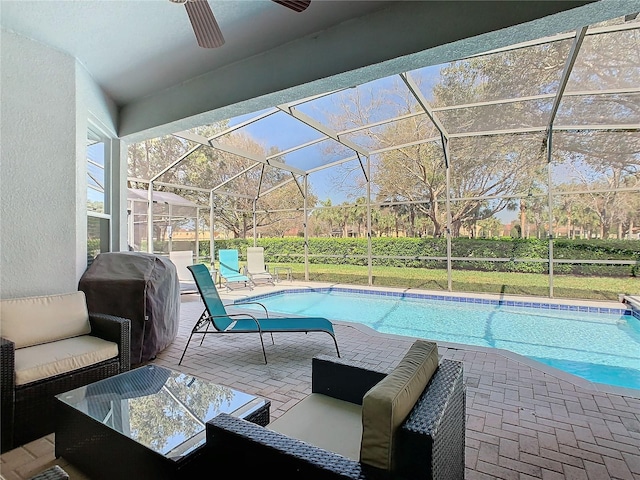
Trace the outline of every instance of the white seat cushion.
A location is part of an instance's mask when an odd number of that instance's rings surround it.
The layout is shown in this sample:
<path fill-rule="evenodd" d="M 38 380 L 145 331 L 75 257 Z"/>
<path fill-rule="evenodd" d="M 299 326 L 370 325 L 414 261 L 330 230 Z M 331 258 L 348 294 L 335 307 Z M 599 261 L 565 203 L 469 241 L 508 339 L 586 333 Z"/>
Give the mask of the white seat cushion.
<path fill-rule="evenodd" d="M 353 460 L 359 460 L 362 431 L 362 406 L 317 393 L 312 393 L 293 407 L 280 417 L 269 424 L 267 428 L 335 453 L 340 454 Z"/>
<path fill-rule="evenodd" d="M 18 349 L 15 352 L 16 385 L 24 385 L 39 380 L 66 373 L 104 361 L 114 357 L 118 356 L 118 344 L 87 335 L 67 339 Z"/>

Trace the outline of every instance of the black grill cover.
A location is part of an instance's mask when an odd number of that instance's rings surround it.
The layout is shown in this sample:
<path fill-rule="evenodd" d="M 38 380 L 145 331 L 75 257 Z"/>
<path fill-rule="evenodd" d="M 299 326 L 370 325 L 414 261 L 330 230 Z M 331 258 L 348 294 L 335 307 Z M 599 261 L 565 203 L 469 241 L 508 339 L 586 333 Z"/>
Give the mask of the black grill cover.
<path fill-rule="evenodd" d="M 154 358 L 176 338 L 178 329 L 180 310 L 180 287 L 175 265 L 167 258 L 144 252 L 111 252 L 99 254 L 80 279 L 79 287 L 86 295 L 88 310 L 93 313 L 101 313 L 119 316 L 131 320 L 131 366 L 139 365 Z"/>

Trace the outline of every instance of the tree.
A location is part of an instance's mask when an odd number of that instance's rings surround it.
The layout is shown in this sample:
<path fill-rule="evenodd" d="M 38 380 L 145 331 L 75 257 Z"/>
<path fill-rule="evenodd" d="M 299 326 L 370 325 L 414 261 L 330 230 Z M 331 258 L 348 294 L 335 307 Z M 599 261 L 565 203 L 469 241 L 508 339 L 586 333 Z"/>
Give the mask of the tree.
<path fill-rule="evenodd" d="M 332 201 L 329 199 L 319 202 L 319 207 L 314 210 L 312 215 L 318 224 L 318 232 L 330 237 L 333 236 L 334 228 L 339 224 L 339 213 L 337 209 L 333 208 Z"/>
<path fill-rule="evenodd" d="M 372 229 L 377 232 L 378 237 L 382 234 L 388 237 L 390 237 L 396 223 L 395 220 L 395 216 L 386 208 L 379 208 L 372 208 Z"/>
<path fill-rule="evenodd" d="M 454 138 L 449 142 L 451 177 L 452 216 L 451 223 L 453 235 L 459 235 L 461 227 L 491 217 L 509 206 L 513 201 L 503 196 L 512 196 L 527 190 L 532 183 L 544 180 L 545 152 L 545 134 L 528 134 Z M 446 217 L 444 202 L 446 195 L 446 169 L 442 142 L 438 140 L 416 143 L 419 139 L 440 138 L 440 133 L 426 115 L 419 115 L 361 131 L 367 138 L 367 147 L 383 152 L 372 157 L 373 177 L 377 201 L 402 201 L 411 204 L 409 224 L 412 230 L 415 215 L 425 215 L 433 223 L 435 236 L 442 235 Z M 476 101 L 522 95 L 523 88 L 538 89 L 529 94 L 544 93 L 558 80 L 568 49 L 568 45 L 556 45 L 546 49 L 538 47 L 450 63 L 441 69 L 439 80 L 432 89 L 432 106 L 463 104 Z M 470 108 L 455 110 L 455 124 L 448 114 L 441 114 L 441 119 L 450 132 L 479 131 L 500 127 L 511 128 L 522 125 L 523 119 L 529 124 L 540 125 L 545 111 L 538 102 L 525 102 L 499 116 L 478 115 L 477 109 Z M 401 86 L 395 85 L 388 94 L 378 96 L 395 100 L 395 105 L 383 104 L 380 98 L 367 105 L 358 89 L 344 93 L 342 114 L 335 117 L 339 130 L 372 122 L 379 108 L 410 115 L 420 109 L 409 99 Z M 487 202 L 481 197 L 491 196 L 499 200 Z M 486 125 L 495 120 L 499 118 L 500 125 Z M 524 81 L 535 77 L 536 82 Z"/>
<path fill-rule="evenodd" d="M 635 189 L 640 192 L 640 135 L 633 135 L 629 133 L 597 132 L 582 132 L 559 135 L 554 144 L 554 150 L 558 159 L 553 165 L 555 170 L 564 172 L 564 175 L 555 177 L 560 180 L 555 188 L 564 191 L 587 191 L 578 197 L 589 211 L 598 218 L 600 238 L 607 238 L 614 224 L 624 222 L 625 212 L 628 207 L 625 194 L 620 189 Z M 621 236 L 620 228 L 616 235 Z"/>
<path fill-rule="evenodd" d="M 424 215 L 433 223 L 434 235 L 441 235 L 447 220 L 444 207 L 447 194 L 451 197 L 451 227 L 453 236 L 459 235 L 462 227 L 472 230 L 480 221 L 491 218 L 502 210 L 515 208 L 515 199 L 520 198 L 522 235 L 528 236 L 530 220 L 538 238 L 544 234 L 543 224 L 550 221 L 546 199 L 529 200 L 524 197 L 532 190 L 544 192 L 547 188 L 547 149 L 551 146 L 553 162 L 570 162 L 586 173 L 582 189 L 640 188 L 640 184 L 630 185 L 628 181 L 640 168 L 640 135 L 635 131 L 571 134 L 561 131 L 553 135 L 553 145 L 547 145 L 548 138 L 544 129 L 549 126 L 551 106 L 571 47 L 571 40 L 563 40 L 452 62 L 441 67 L 437 76 L 432 67 L 411 73 L 444 129 L 440 131 L 422 111 L 401 82 L 389 85 L 378 96 L 364 88 L 351 89 L 341 94 L 342 108 L 333 118 L 336 131 L 352 130 L 357 126 L 376 125 L 359 129 L 353 137 L 364 147 L 381 153 L 372 155 L 372 188 L 377 202 L 409 204 L 407 233 L 413 235 L 415 217 Z M 594 35 L 586 38 L 570 77 L 567 92 L 637 86 L 637 30 L 604 35 Z M 617 93 L 587 96 L 564 95 L 554 123 L 564 125 L 635 123 L 640 119 L 640 104 L 635 93 Z M 588 200 L 589 210 L 599 218 L 601 237 L 617 223 L 619 232 L 630 221 L 623 219 L 622 196 L 618 192 L 610 195 L 599 193 Z M 448 139 L 451 191 L 446 192 L 445 165 L 441 133 Z M 406 116 L 400 120 L 378 124 L 382 113 Z M 455 137 L 451 135 L 485 132 L 504 129 L 506 133 Z M 509 133 L 509 129 L 538 128 L 538 133 Z M 555 178 L 562 179 L 566 172 L 562 171 Z"/>
<path fill-rule="evenodd" d="M 480 231 L 479 234 L 480 237 L 485 238 L 498 237 L 502 230 L 502 223 L 496 217 L 491 217 L 478 221 L 478 226 Z"/>
<path fill-rule="evenodd" d="M 350 220 L 356 227 L 356 233 L 358 237 L 362 236 L 362 232 L 366 231 L 367 208 L 366 207 L 366 198 L 362 197 L 358 197 L 355 202 L 355 206 L 350 207 L 349 216 Z"/>
<path fill-rule="evenodd" d="M 170 190 L 200 205 L 209 205 L 208 190 L 215 189 L 214 212 L 215 221 L 233 233 L 234 237 L 246 237 L 253 227 L 252 213 L 255 199 L 261 211 L 256 215 L 257 228 L 273 226 L 272 231 L 284 232 L 286 220 L 298 219 L 299 215 L 281 211 L 290 208 L 302 208 L 303 198 L 295 182 L 284 183 L 292 176 L 287 171 L 206 146 L 200 146 L 177 165 L 159 178 L 159 182 L 184 185 L 184 189 L 167 187 L 160 185 L 153 187 L 159 190 Z M 187 153 L 195 144 L 169 136 L 132 145 L 129 151 L 129 176 L 150 179 Z M 264 148 L 247 135 L 235 132 L 221 137 L 218 141 L 255 155 L 266 155 Z M 208 138 L 227 127 L 226 121 L 200 128 L 200 134 Z M 262 197 L 261 192 L 277 185 L 283 186 Z M 309 205 L 316 203 L 312 191 L 308 200 Z M 206 191 L 191 190 L 187 187 L 196 187 Z M 272 159 L 271 164 L 277 165 L 278 159 Z M 206 217 L 205 224 L 210 222 Z"/>
<path fill-rule="evenodd" d="M 146 140 L 136 144 L 128 145 L 128 177 L 133 179 L 150 180 L 187 152 L 187 151 L 195 145 L 170 135 Z M 155 238 L 164 240 L 167 236 L 168 221 L 160 222 L 156 219 L 153 225 Z M 162 181 L 169 183 L 179 183 L 180 181 L 176 171 L 170 170 L 162 177 Z M 148 183 L 144 182 L 128 181 L 128 187 L 146 189 L 148 188 Z M 154 189 L 158 191 L 169 191 L 167 187 L 160 185 L 154 185 Z"/>

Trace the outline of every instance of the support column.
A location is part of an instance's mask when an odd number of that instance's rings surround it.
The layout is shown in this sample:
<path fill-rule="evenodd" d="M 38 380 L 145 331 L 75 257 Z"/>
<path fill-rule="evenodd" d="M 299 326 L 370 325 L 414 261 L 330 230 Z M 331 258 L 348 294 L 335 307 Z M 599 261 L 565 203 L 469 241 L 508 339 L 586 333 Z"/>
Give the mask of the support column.
<path fill-rule="evenodd" d="M 547 171 L 548 175 L 547 179 L 548 197 L 548 213 L 549 217 L 548 246 L 549 293 L 550 298 L 554 298 L 554 266 L 553 262 L 554 254 L 554 250 L 553 209 L 552 174 L 552 166 L 551 161 L 552 157 L 551 153 L 552 145 L 552 135 L 553 129 L 549 128 L 547 136 Z"/>
<path fill-rule="evenodd" d="M 148 203 L 147 216 L 147 227 L 148 231 L 147 248 L 147 253 L 153 253 L 153 180 L 150 180 L 148 187 L 148 194 L 147 199 Z"/>
<path fill-rule="evenodd" d="M 257 245 L 257 220 L 256 213 L 257 199 L 254 199 L 252 203 L 253 226 L 253 246 L 256 247 Z"/>
<path fill-rule="evenodd" d="M 304 221 L 303 225 L 304 233 L 304 259 L 305 281 L 309 281 L 309 273 L 308 250 L 308 230 L 307 226 L 308 222 L 308 211 L 307 207 L 308 187 L 308 174 L 304 174 L 304 190 L 303 207 Z"/>
<path fill-rule="evenodd" d="M 447 252 L 447 285 L 448 291 L 452 291 L 452 262 L 451 258 L 452 254 L 451 235 L 452 230 L 451 217 L 450 168 L 450 160 L 448 139 L 442 132 L 441 135 L 445 163 L 446 185 L 446 230 Z"/>
<path fill-rule="evenodd" d="M 211 268 L 215 268 L 215 234 L 214 224 L 215 220 L 214 203 L 214 193 L 212 189 L 210 192 L 210 230 L 210 258 Z"/>
<path fill-rule="evenodd" d="M 373 283 L 372 278 L 372 248 L 371 225 L 371 161 L 369 156 L 366 157 L 367 161 L 367 237 L 368 259 L 368 284 L 370 287 Z"/>

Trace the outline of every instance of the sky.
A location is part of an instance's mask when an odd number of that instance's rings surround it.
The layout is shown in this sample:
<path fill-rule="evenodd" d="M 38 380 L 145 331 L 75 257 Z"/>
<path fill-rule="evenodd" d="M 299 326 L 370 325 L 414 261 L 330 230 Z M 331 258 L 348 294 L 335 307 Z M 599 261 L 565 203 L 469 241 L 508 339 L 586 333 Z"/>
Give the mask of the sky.
<path fill-rule="evenodd" d="M 273 146 L 280 152 L 322 137 L 322 133 L 292 118 L 284 112 L 279 112 L 267 118 L 253 123 L 241 129 L 264 147 L 266 152 Z M 339 186 L 341 174 L 337 168 L 333 167 L 311 174 L 309 178 L 313 191 L 320 200 L 330 199 L 334 205 L 351 200 L 354 195 L 354 190 Z M 323 148 L 322 143 L 285 156 L 285 163 L 307 170 L 344 158 L 355 155 L 354 151 L 343 146 L 340 152 L 330 155 Z M 325 125 L 329 124 L 329 116 L 338 113 L 341 94 L 338 92 L 297 106 L 298 110 Z M 376 98 L 380 91 L 393 91 L 399 88 L 406 91 L 404 84 L 397 75 L 370 82 L 357 87 L 358 92 L 365 98 Z M 432 67 L 427 67 L 413 73 L 422 83 L 425 96 L 431 98 L 430 92 L 439 79 L 440 64 Z M 377 121 L 397 116 L 398 112 L 394 109 L 379 105 L 370 120 Z M 232 118 L 228 121 L 230 127 L 255 117 L 266 110 Z"/>

